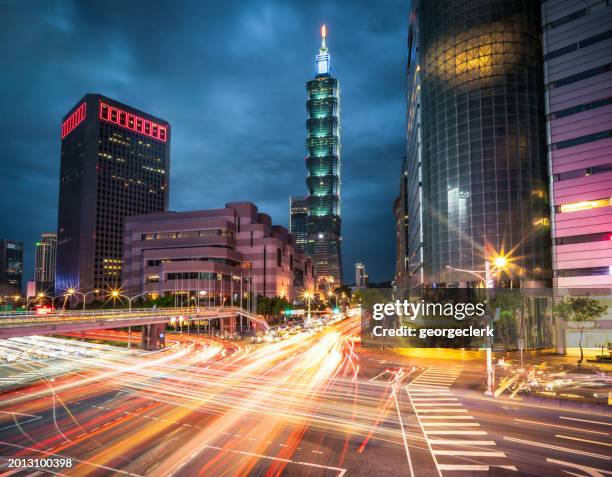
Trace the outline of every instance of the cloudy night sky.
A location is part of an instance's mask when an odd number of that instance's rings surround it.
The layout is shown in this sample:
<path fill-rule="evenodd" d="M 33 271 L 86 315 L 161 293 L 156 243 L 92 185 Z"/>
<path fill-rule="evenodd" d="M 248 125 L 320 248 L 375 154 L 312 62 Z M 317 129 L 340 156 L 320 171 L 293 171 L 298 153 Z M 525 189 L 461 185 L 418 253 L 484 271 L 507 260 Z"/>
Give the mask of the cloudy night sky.
<path fill-rule="evenodd" d="M 345 282 L 354 282 L 354 262 L 364 260 L 372 282 L 392 279 L 394 264 L 394 224 L 392 205 L 399 188 L 399 173 L 404 150 L 404 89 L 409 0 L 207 1 L 160 2 L 0 0 L 1 105 L 0 210 L 0 237 L 25 242 L 24 281 L 33 277 L 34 243 L 43 231 L 56 231 L 59 176 L 61 118 L 86 93 L 100 93 L 169 121 L 172 128 L 170 198 L 170 210 L 220 208 L 227 202 L 249 200 L 271 215 L 274 222 L 287 226 L 289 196 L 305 194 L 306 81 L 314 76 L 314 58 L 320 44 L 319 29 L 322 22 L 328 25 L 328 45 L 332 58 L 332 73 L 340 79 L 342 94 L 342 227 Z"/>

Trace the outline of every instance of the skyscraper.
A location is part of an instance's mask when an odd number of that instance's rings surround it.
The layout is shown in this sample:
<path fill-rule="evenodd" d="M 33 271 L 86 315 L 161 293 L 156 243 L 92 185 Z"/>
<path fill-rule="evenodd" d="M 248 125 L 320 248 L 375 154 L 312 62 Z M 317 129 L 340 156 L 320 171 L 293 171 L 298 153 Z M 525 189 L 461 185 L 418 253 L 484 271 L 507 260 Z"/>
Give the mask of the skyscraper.
<path fill-rule="evenodd" d="M 368 284 L 368 277 L 364 263 L 359 262 L 355 264 L 355 288 L 366 288 Z"/>
<path fill-rule="evenodd" d="M 330 57 L 326 43 L 326 28 L 324 24 L 321 30 L 322 44 L 316 59 L 316 76 L 306 84 L 308 94 L 307 107 L 308 116 L 307 123 L 308 137 L 306 142 L 308 153 L 306 160 L 307 168 L 308 209 L 306 253 L 313 261 L 319 286 L 339 286 L 342 281 L 341 246 L 341 225 L 340 176 L 341 172 L 340 115 L 340 88 L 338 80 L 330 74 Z"/>
<path fill-rule="evenodd" d="M 304 254 L 307 241 L 307 231 L 306 227 L 308 212 L 308 201 L 306 197 L 298 196 L 292 196 L 290 199 L 290 210 L 289 231 L 294 237 L 296 244 L 296 249 Z"/>
<path fill-rule="evenodd" d="M 497 270 L 496 286 L 543 286 L 551 277 L 550 247 L 542 53 L 540 37 L 540 2 L 521 0 L 480 0 L 476 3 L 470 0 L 429 0 L 417 2 L 419 80 L 412 83 L 420 93 L 421 200 L 423 263 L 423 283 L 429 286 L 464 286 L 482 282 L 471 271 L 481 271 L 502 254 L 506 258 L 503 270 Z M 407 173 L 412 179 L 409 194 L 418 195 L 415 161 Z M 412 240 L 418 241 L 411 228 Z"/>
<path fill-rule="evenodd" d="M 12 296 L 21 294 L 22 277 L 23 267 L 23 243 L 19 241 L 0 239 L 0 297 Z"/>
<path fill-rule="evenodd" d="M 36 243 L 35 254 L 35 285 L 36 291 L 41 291 L 47 293 L 53 294 L 55 286 L 56 256 L 57 242 L 57 233 L 41 233 L 41 239 Z"/>
<path fill-rule="evenodd" d="M 422 186 L 421 157 L 422 153 L 421 136 L 421 91 L 420 80 L 421 74 L 418 11 L 415 7 L 411 12 L 408 39 L 408 57 L 406 73 L 406 143 L 407 147 L 401 170 L 399 195 L 394 205 L 394 213 L 396 221 L 396 268 L 395 279 L 396 287 L 404 290 L 417 287 L 423 283 L 423 262 L 422 209 L 421 205 L 422 195 Z"/>
<path fill-rule="evenodd" d="M 56 272 L 56 289 L 59 294 L 69 287 L 77 287 L 83 290 L 101 289 L 121 286 L 122 250 L 124 220 L 127 216 L 166 211 L 168 204 L 168 182 L 170 159 L 170 125 L 163 120 L 98 94 L 86 94 L 64 118 L 61 130 L 62 136 Z"/>
<path fill-rule="evenodd" d="M 583 0 L 569 3 L 561 0 L 551 0 L 542 3 L 542 24 L 545 66 L 546 101 L 548 124 L 548 151 L 551 174 L 553 257 L 554 284 L 562 288 L 592 287 L 612 288 L 612 39 L 612 3 L 598 0 Z"/>

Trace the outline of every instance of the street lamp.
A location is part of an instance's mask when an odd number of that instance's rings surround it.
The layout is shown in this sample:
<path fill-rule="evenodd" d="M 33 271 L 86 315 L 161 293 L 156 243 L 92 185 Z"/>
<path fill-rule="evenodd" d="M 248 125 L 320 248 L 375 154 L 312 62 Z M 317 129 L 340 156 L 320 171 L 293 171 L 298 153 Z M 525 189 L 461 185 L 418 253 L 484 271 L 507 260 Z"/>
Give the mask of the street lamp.
<path fill-rule="evenodd" d="M 310 323 L 311 317 L 311 304 L 312 300 L 314 297 L 314 293 L 305 290 L 302 295 L 302 296 L 306 301 L 308 305 L 308 311 L 307 322 Z"/>
<path fill-rule="evenodd" d="M 486 292 L 486 301 L 488 306 L 489 298 L 489 288 L 493 288 L 494 284 L 492 279 L 493 273 L 497 270 L 502 271 L 507 267 L 509 262 L 506 256 L 500 254 L 496 254 L 494 260 L 485 260 L 485 270 L 469 270 L 461 269 L 446 265 L 447 269 L 471 274 L 476 276 L 483 281 Z M 492 360 L 492 338 L 487 336 L 488 344 L 486 349 L 487 367 L 486 373 L 487 379 L 487 387 L 485 394 L 490 396 L 494 396 L 494 372 Z M 493 316 L 489 312 L 489 326 L 493 325 Z"/>
<path fill-rule="evenodd" d="M 95 289 L 88 292 L 81 292 L 76 289 L 76 288 L 71 287 L 66 290 L 66 295 L 72 297 L 70 296 L 78 295 L 82 296 L 83 301 L 83 305 L 82 307 L 83 311 L 85 310 L 86 306 L 86 297 L 91 294 L 97 294 L 99 293 L 99 289 Z"/>
<path fill-rule="evenodd" d="M 117 297 L 122 297 L 128 300 L 128 311 L 131 315 L 132 307 L 132 302 L 137 298 L 142 297 L 149 294 L 146 292 L 130 297 L 126 295 L 121 294 L 119 290 L 112 290 L 110 294 L 114 299 L 119 298 Z M 131 325 L 128 325 L 128 349 L 132 348 L 131 347 Z"/>

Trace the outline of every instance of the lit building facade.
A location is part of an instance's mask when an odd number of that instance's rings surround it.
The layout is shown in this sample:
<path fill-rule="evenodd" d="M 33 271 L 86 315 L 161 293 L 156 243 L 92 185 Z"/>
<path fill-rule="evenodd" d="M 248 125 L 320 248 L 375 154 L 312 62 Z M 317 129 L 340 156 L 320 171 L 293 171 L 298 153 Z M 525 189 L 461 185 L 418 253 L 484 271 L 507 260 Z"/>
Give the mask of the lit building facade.
<path fill-rule="evenodd" d="M 123 233 L 125 216 L 161 212 L 168 209 L 168 183 L 170 160 L 170 126 L 166 121 L 98 94 L 86 94 L 63 119 L 61 133 L 62 137 L 55 292 L 60 293 L 70 287 L 86 290 L 114 288 L 121 285 Z"/>
<path fill-rule="evenodd" d="M 318 284 L 322 287 L 340 286 L 342 279 L 341 244 L 341 212 L 340 189 L 341 185 L 340 96 L 340 88 L 338 80 L 330 74 L 330 57 L 326 44 L 326 27 L 322 26 L 322 45 L 316 58 L 316 78 L 308 81 L 306 87 L 308 93 L 307 106 L 308 117 L 307 122 L 308 137 L 306 142 L 308 153 L 306 160 L 307 170 L 308 208 L 306 253 L 313 261 Z"/>
<path fill-rule="evenodd" d="M 53 294 L 55 287 L 56 258 L 57 240 L 57 233 L 42 233 L 39 241 L 35 245 L 35 286 L 36 290 L 48 294 Z"/>
<path fill-rule="evenodd" d="M 409 158 L 420 158 L 420 182 L 417 160 L 408 159 L 409 203 L 420 204 L 422 239 L 423 284 L 427 286 L 461 287 L 479 285 L 481 280 L 472 274 L 459 270 L 482 271 L 487 263 L 499 255 L 507 256 L 507 267 L 495 277 L 497 286 L 547 287 L 551 280 L 550 228 L 548 196 L 542 53 L 540 34 L 540 2 L 521 0 L 497 0 L 473 2 L 466 0 L 429 0 L 417 2 L 418 79 L 413 83 L 420 91 L 420 134 L 408 147 L 420 147 L 420 154 L 408 153 Z M 418 248 L 418 233 L 409 226 L 410 255 Z M 408 222 L 419 214 L 408 207 Z M 421 201 L 414 201 L 420 183 Z"/>
<path fill-rule="evenodd" d="M 368 284 L 368 277 L 364 263 L 359 262 L 355 264 L 355 288 L 367 288 Z"/>
<path fill-rule="evenodd" d="M 406 155 L 402 163 L 399 195 L 394 204 L 394 213 L 396 224 L 396 262 L 395 285 L 397 289 L 406 290 L 417 288 L 423 283 L 423 252 L 422 209 L 421 205 L 422 197 L 422 186 L 421 157 L 422 153 L 421 140 L 421 91 L 420 78 L 421 74 L 418 14 L 418 9 L 414 8 L 411 13 L 408 40 L 408 57 L 406 73 Z"/>
<path fill-rule="evenodd" d="M 290 213 L 289 228 L 290 234 L 294 237 L 297 250 L 304 253 L 307 241 L 307 227 L 308 205 L 308 201 L 306 197 L 292 196 L 290 199 Z"/>
<path fill-rule="evenodd" d="M 132 296 L 143 293 L 178 296 L 179 304 L 196 303 L 247 305 L 247 301 L 257 296 L 278 296 L 293 300 L 305 290 L 314 289 L 312 262 L 296 249 L 295 242 L 285 227 L 272 225 L 270 216 L 259 212 L 254 204 L 246 202 L 226 204 L 224 209 L 150 214 L 126 218 L 123 279 L 125 293 Z"/>
<path fill-rule="evenodd" d="M 597 0 L 566 1 L 562 0 L 549 0 L 542 3 L 542 24 L 545 66 L 546 102 L 548 125 L 548 157 L 551 170 L 551 178 L 554 285 L 563 288 L 612 288 L 612 2 Z"/>
<path fill-rule="evenodd" d="M 15 296 L 21 294 L 23 266 L 23 243 L 19 241 L 0 239 L 0 297 Z"/>

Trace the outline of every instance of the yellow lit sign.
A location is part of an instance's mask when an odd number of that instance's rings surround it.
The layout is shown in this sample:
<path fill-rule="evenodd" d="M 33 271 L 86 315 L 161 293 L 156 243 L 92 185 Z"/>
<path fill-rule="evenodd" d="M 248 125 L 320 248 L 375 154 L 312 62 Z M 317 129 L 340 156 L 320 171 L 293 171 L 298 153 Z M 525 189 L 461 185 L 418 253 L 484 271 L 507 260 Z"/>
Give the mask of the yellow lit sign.
<path fill-rule="evenodd" d="M 611 199 L 601 199 L 597 200 L 585 201 L 561 205 L 560 209 L 562 213 L 572 212 L 584 210 L 588 210 L 596 208 L 603 207 L 611 205 Z"/>

